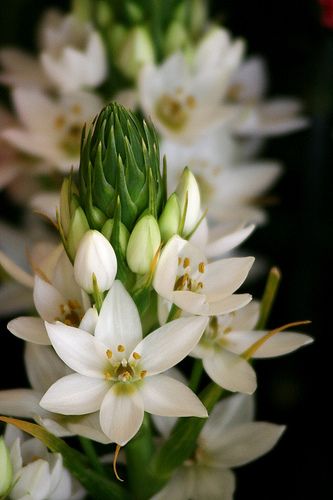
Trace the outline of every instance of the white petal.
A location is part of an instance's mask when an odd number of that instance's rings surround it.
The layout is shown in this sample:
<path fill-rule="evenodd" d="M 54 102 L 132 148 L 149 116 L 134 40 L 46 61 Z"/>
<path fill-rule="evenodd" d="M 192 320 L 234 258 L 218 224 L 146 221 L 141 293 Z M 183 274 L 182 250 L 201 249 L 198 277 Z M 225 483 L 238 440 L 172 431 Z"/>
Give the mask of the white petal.
<path fill-rule="evenodd" d="M 52 347 L 41 346 L 29 343 L 25 347 L 24 359 L 27 373 L 31 386 L 36 390 L 43 394 L 57 380 L 70 373 L 70 370 L 57 355 Z"/>
<path fill-rule="evenodd" d="M 98 314 L 96 309 L 97 308 L 93 307 L 87 310 L 80 323 L 79 328 L 83 330 L 92 334 L 93 334 L 96 328 L 98 318 Z"/>
<path fill-rule="evenodd" d="M 281 426 L 264 422 L 253 422 L 237 426 L 225 433 L 223 442 L 220 442 L 218 447 L 213 454 L 212 461 L 216 466 L 225 467 L 233 467 L 243 465 L 256 459 L 268 452 L 273 448 L 285 430 L 285 426 Z"/>
<path fill-rule="evenodd" d="M 144 412 L 143 400 L 139 390 L 129 391 L 122 391 L 118 384 L 114 384 L 108 392 L 103 401 L 101 406 L 100 417 L 100 421 L 103 432 L 109 437 L 111 441 L 116 443 L 122 446 L 126 444 L 139 430 L 143 420 Z"/>
<path fill-rule="evenodd" d="M 190 498 L 197 500 L 195 497 L 190 496 L 192 489 L 193 476 L 192 472 L 189 467 L 181 467 L 175 471 L 175 472 L 167 483 L 162 490 L 152 497 L 151 500 L 186 500 Z M 206 497 L 201 500 L 207 500 L 207 497 Z"/>
<path fill-rule="evenodd" d="M 229 296 L 215 302 L 209 303 L 208 313 L 205 310 L 204 314 L 208 314 L 209 316 L 225 314 L 235 311 L 245 306 L 252 300 L 252 296 L 249 294 L 234 294 Z M 200 313 L 203 314 L 203 312 Z"/>
<path fill-rule="evenodd" d="M 200 435 L 199 442 L 199 446 L 201 445 L 207 447 L 207 449 L 214 449 L 219 446 L 220 442 L 223 444 L 224 436 L 231 429 L 242 424 L 250 422 L 254 419 L 254 412 L 255 408 L 253 396 L 242 394 L 238 394 L 227 397 L 216 404 L 207 421 Z"/>
<path fill-rule="evenodd" d="M 155 415 L 166 416 L 174 416 L 176 417 L 187 416 L 208 417 L 207 410 L 195 394 L 184 384 L 170 377 L 163 375 L 152 376 L 145 378 L 141 391 L 143 398 L 145 411 Z"/>
<path fill-rule="evenodd" d="M 223 298 L 235 292 L 239 288 L 246 278 L 254 262 L 254 257 L 246 257 L 244 258 L 236 258 L 224 259 L 211 263 L 207 265 L 204 277 L 204 287 L 203 291 L 206 295 L 208 301 L 215 301 Z"/>
<path fill-rule="evenodd" d="M 11 498 L 14 500 L 20 500 L 23 498 L 32 498 L 35 500 L 42 500 L 48 497 L 50 480 L 49 465 L 45 460 L 38 459 L 38 460 L 28 464 L 23 468 L 18 480 L 14 486 L 13 490 L 11 492 Z"/>
<path fill-rule="evenodd" d="M 147 375 L 153 375 L 165 371 L 180 362 L 195 346 L 199 341 L 208 323 L 208 318 L 198 317 L 190 317 L 188 318 L 181 318 L 164 325 L 147 336 L 135 347 L 135 352 L 141 355 L 141 362 L 144 369 L 147 370 Z"/>
<path fill-rule="evenodd" d="M 242 243 L 246 239 L 248 238 L 253 231 L 255 227 L 253 224 L 244 227 L 236 229 L 232 232 L 230 232 L 214 239 L 214 235 L 212 235 L 210 231 L 209 240 L 206 251 L 207 258 L 212 258 L 220 256 L 225 253 L 233 249 Z"/>
<path fill-rule="evenodd" d="M 193 468 L 194 477 L 192 494 L 190 498 L 197 500 L 232 500 L 236 484 L 235 477 L 232 471 L 216 467 L 202 466 L 199 465 Z"/>
<path fill-rule="evenodd" d="M 52 284 L 48 283 L 36 275 L 35 278 L 34 290 L 33 295 L 36 308 L 39 314 L 44 320 L 53 322 L 61 319 L 63 315 L 62 310 L 62 306 L 66 304 L 67 300 Z"/>
<path fill-rule="evenodd" d="M 72 422 L 69 420 L 66 424 L 67 429 L 71 431 L 75 435 L 83 436 L 103 444 L 107 444 L 110 443 L 110 439 L 104 434 L 101 428 L 100 423 L 99 412 L 95 412 L 81 417 L 76 419 Z"/>
<path fill-rule="evenodd" d="M 163 297 L 171 301 L 172 291 L 173 291 L 177 275 L 178 265 L 178 257 L 180 252 L 187 242 L 175 234 L 168 242 L 165 246 L 162 252 L 157 265 L 153 282 L 153 285 L 157 293 Z"/>
<path fill-rule="evenodd" d="M 34 281 L 32 276 L 21 268 L 4 253 L 0 249 L 0 264 L 3 268 L 12 278 L 24 286 L 29 288 L 33 288 Z"/>
<path fill-rule="evenodd" d="M 85 376 L 90 377 L 104 378 L 103 372 L 107 358 L 103 356 L 103 349 L 105 353 L 105 347 L 101 344 L 90 334 L 82 330 L 59 323 L 55 324 L 45 323 L 50 339 L 55 350 L 59 356 L 69 367 Z"/>
<path fill-rule="evenodd" d="M 50 345 L 50 341 L 43 321 L 41 318 L 27 317 L 20 317 L 10 321 L 7 326 L 8 330 L 17 337 L 22 339 L 26 341 L 42 345 Z"/>
<path fill-rule="evenodd" d="M 254 330 L 259 318 L 260 307 L 260 303 L 256 300 L 252 300 L 247 306 L 240 309 L 234 314 L 232 320 L 231 325 L 232 331 L 247 330 Z"/>
<path fill-rule="evenodd" d="M 305 345 L 312 343 L 313 339 L 309 335 L 285 331 L 287 332 L 280 332 L 273 336 L 268 340 L 257 350 L 253 356 L 253 358 L 266 358 L 280 356 L 291 352 Z M 231 332 L 230 339 L 230 344 L 228 341 L 228 349 L 234 353 L 241 354 L 250 347 L 257 341 L 263 337 L 269 332 L 266 331 L 237 331 Z"/>
<path fill-rule="evenodd" d="M 126 350 L 121 352 L 121 357 L 128 357 L 135 346 L 142 338 L 142 331 L 140 317 L 138 311 L 134 302 L 120 281 L 116 280 L 104 300 L 99 316 L 95 332 L 95 337 L 107 346 L 111 348 L 114 354 L 117 355 L 117 346 L 121 344 Z"/>
<path fill-rule="evenodd" d="M 33 418 L 37 415 L 46 413 L 39 405 L 39 403 L 41 396 L 40 392 L 29 389 L 12 389 L 10 390 L 6 390 L 0 391 L 0 414 L 22 418 Z"/>
<path fill-rule="evenodd" d="M 97 411 L 100 407 L 104 397 L 108 389 L 108 385 L 105 380 L 96 379 L 77 374 L 71 374 L 59 380 L 49 388 L 40 402 L 41 406 L 47 410 L 65 415 L 78 415 L 91 413 Z"/>
<path fill-rule="evenodd" d="M 257 385 L 256 380 L 256 375 L 251 365 L 242 358 L 224 349 L 215 352 L 203 359 L 203 364 L 206 371 L 213 381 L 222 387 L 233 392 L 239 392 L 251 394 L 255 391 Z"/>

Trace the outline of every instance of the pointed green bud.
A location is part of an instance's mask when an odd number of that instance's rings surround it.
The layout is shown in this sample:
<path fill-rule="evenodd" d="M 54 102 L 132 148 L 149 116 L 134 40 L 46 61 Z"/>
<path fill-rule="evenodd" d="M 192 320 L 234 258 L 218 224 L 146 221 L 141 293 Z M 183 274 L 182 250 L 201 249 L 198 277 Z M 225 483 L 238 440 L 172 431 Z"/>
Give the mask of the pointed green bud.
<path fill-rule="evenodd" d="M 9 451 L 4 441 L 3 437 L 0 437 L 0 498 L 5 498 L 9 492 L 12 483 L 13 477 L 13 469 L 11 464 Z"/>
<path fill-rule="evenodd" d="M 148 63 L 153 63 L 155 58 L 153 43 L 149 33 L 144 27 L 136 26 L 129 31 L 125 40 L 117 55 L 116 60 L 117 65 L 124 75 L 131 79 L 136 79 L 142 66 Z"/>
<path fill-rule="evenodd" d="M 178 198 L 181 210 L 181 215 L 185 217 L 184 225 L 182 231 L 183 235 L 190 233 L 195 227 L 200 217 L 201 207 L 200 190 L 194 175 L 187 166 L 183 171 L 180 180 L 176 189 L 176 193 Z M 186 209 L 186 215 L 184 213 Z"/>
<path fill-rule="evenodd" d="M 81 207 L 77 207 L 74 213 L 74 215 L 71 221 L 70 227 L 68 232 L 67 245 L 67 250 L 69 255 L 72 260 L 74 260 L 79 244 L 84 235 L 90 228 L 86 217 Z"/>
<path fill-rule="evenodd" d="M 119 239 L 121 250 L 124 256 L 126 255 L 126 251 L 128 242 L 130 235 L 125 225 L 120 222 L 120 230 Z M 111 242 L 113 228 L 114 226 L 114 219 L 108 219 L 103 226 L 101 231 L 104 236 Z"/>
<path fill-rule="evenodd" d="M 162 241 L 166 243 L 173 235 L 177 234 L 180 222 L 181 215 L 179 202 L 176 193 L 173 193 L 169 198 L 165 206 L 159 219 L 159 226 L 161 234 Z"/>
<path fill-rule="evenodd" d="M 138 274 L 147 274 L 150 270 L 152 261 L 161 243 L 161 237 L 158 224 L 155 218 L 150 215 L 145 215 L 136 224 L 130 236 L 128 243 L 126 255 L 128 266 L 134 272 Z"/>
<path fill-rule="evenodd" d="M 79 174 L 79 190 L 80 204 L 83 208 L 91 228 L 100 230 L 108 219 L 113 219 L 118 198 L 121 206 L 121 221 L 130 232 L 139 218 L 151 205 L 153 192 L 154 210 L 158 218 L 165 202 L 165 180 L 161 177 L 159 150 L 157 137 L 153 126 L 139 119 L 132 113 L 116 103 L 111 103 L 104 108 L 94 122 L 89 131 L 83 133 Z"/>

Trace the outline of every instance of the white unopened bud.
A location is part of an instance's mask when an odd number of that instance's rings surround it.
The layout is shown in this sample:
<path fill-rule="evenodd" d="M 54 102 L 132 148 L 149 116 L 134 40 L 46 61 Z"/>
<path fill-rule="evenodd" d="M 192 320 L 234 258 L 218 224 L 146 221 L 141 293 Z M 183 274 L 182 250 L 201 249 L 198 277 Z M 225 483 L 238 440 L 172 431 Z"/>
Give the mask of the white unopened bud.
<path fill-rule="evenodd" d="M 117 65 L 127 77 L 135 79 L 142 66 L 148 63 L 154 63 L 154 50 L 151 38 L 148 31 L 145 28 L 138 26 L 129 31 L 126 39 L 123 45 L 120 49 L 117 59 Z"/>
<path fill-rule="evenodd" d="M 177 195 L 174 192 L 169 198 L 165 206 L 159 219 L 159 226 L 163 242 L 167 242 L 173 235 L 177 234 L 179 226 L 180 220 L 180 208 Z"/>
<path fill-rule="evenodd" d="M 187 166 L 183 172 L 177 187 L 176 192 L 180 205 L 182 217 L 186 208 L 186 215 L 183 230 L 183 234 L 186 235 L 194 229 L 199 220 L 201 211 L 201 203 L 199 186 L 194 176 Z M 186 199 L 187 201 L 187 210 L 186 207 Z"/>
<path fill-rule="evenodd" d="M 1 436 L 0 441 L 0 498 L 5 498 L 8 493 L 12 483 L 13 476 L 13 472 L 12 465 L 10 461 L 10 456 L 9 451 L 5 443 L 3 438 Z"/>
<path fill-rule="evenodd" d="M 155 218 L 150 215 L 146 215 L 139 220 L 135 226 L 130 236 L 127 248 L 126 256 L 129 267 L 132 271 L 138 274 L 146 274 L 150 269 L 152 261 L 161 243 L 161 237 L 158 224 Z"/>
<path fill-rule="evenodd" d="M 80 287 L 88 293 L 92 293 L 94 289 L 93 286 L 93 280 L 95 276 L 99 290 L 102 292 L 110 289 L 114 281 L 117 271 L 117 261 L 115 253 L 109 241 L 99 232 L 95 230 L 88 230 L 81 240 L 75 257 L 74 266 L 74 272 L 75 278 Z"/>

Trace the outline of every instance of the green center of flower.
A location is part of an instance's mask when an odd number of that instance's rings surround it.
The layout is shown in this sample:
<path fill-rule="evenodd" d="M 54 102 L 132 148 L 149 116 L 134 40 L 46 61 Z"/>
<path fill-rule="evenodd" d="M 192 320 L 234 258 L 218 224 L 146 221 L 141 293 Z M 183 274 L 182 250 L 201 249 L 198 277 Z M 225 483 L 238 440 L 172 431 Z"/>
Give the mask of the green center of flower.
<path fill-rule="evenodd" d="M 169 128 L 176 131 L 181 130 L 185 125 L 188 120 L 189 115 L 189 111 L 196 107 L 197 103 L 195 97 L 191 95 L 186 96 L 180 91 L 177 96 L 166 94 L 160 96 L 155 105 L 155 111 L 161 122 Z"/>
<path fill-rule="evenodd" d="M 190 291 L 196 293 L 200 293 L 204 286 L 203 280 L 203 276 L 205 272 L 205 262 L 200 262 L 196 268 L 191 265 L 191 261 L 189 257 L 179 257 L 178 262 L 178 272 L 174 288 L 175 291 Z"/>
<path fill-rule="evenodd" d="M 134 383 L 141 381 L 145 376 L 147 372 L 143 370 L 140 364 L 141 355 L 136 352 L 133 353 L 130 360 L 124 358 L 120 360 L 119 359 L 114 359 L 113 353 L 111 349 L 106 349 L 106 357 L 108 361 L 106 367 L 104 374 L 106 380 L 111 382 Z M 123 353 L 126 349 L 122 344 L 118 344 L 117 349 L 118 353 Z"/>
<path fill-rule="evenodd" d="M 218 322 L 217 316 L 211 316 L 208 325 L 200 341 L 200 344 L 208 348 L 216 348 L 220 349 L 222 347 L 226 347 L 228 343 L 228 335 L 233 329 L 229 326 L 221 327 Z"/>

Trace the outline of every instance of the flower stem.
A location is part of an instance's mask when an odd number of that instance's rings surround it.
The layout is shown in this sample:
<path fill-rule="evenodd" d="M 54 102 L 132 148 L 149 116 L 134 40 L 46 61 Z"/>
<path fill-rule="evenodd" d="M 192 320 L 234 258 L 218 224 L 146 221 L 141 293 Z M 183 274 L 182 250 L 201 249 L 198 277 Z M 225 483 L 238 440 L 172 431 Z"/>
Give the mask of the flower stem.
<path fill-rule="evenodd" d="M 273 267 L 270 271 L 267 280 L 260 308 L 260 313 L 258 321 L 256 326 L 256 330 L 261 330 L 265 327 L 273 305 L 277 292 L 281 278 L 281 273 L 277 267 Z"/>
<path fill-rule="evenodd" d="M 90 439 L 83 437 L 79 436 L 79 439 L 81 446 L 91 465 L 94 470 L 99 473 L 105 475 L 105 471 L 96 452 L 94 445 Z"/>
<path fill-rule="evenodd" d="M 154 449 L 149 416 L 145 414 L 142 426 L 136 436 L 128 442 L 125 448 L 127 467 L 127 473 L 131 491 L 133 496 L 132 498 L 138 500 L 143 500 L 149 498 L 147 491 L 151 486 L 150 484 L 151 478 L 148 479 L 147 470 L 147 466 L 150 462 Z"/>
<path fill-rule="evenodd" d="M 195 359 L 192 369 L 189 385 L 189 387 L 192 391 L 196 392 L 197 389 L 199 385 L 203 371 L 203 365 L 201 359 Z"/>

